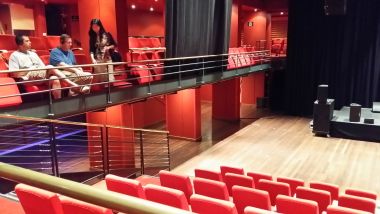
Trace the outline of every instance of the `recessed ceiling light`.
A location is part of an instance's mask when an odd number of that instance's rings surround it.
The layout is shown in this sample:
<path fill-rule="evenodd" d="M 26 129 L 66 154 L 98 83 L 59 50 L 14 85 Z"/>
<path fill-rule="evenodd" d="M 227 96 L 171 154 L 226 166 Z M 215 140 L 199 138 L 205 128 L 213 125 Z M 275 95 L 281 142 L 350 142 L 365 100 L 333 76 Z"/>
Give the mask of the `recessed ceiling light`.
<path fill-rule="evenodd" d="M 132 9 L 135 9 L 136 7 L 133 3 L 131 6 Z"/>
<path fill-rule="evenodd" d="M 280 15 L 283 15 L 284 13 L 285 12 L 280 12 Z"/>
<path fill-rule="evenodd" d="M 158 0 L 155 0 L 155 2 L 158 2 Z"/>
<path fill-rule="evenodd" d="M 150 7 L 150 11 L 154 11 L 154 8 L 152 7 Z"/>
<path fill-rule="evenodd" d="M 254 12 L 257 12 L 259 10 L 256 8 L 255 7 Z"/>

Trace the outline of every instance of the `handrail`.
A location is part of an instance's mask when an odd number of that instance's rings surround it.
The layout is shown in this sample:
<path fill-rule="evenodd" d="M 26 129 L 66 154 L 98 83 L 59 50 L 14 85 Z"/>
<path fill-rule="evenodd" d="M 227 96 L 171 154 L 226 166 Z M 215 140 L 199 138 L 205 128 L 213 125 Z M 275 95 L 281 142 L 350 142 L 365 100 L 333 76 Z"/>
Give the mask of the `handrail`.
<path fill-rule="evenodd" d="M 95 188 L 87 185 L 37 172 L 19 167 L 0 162 L 0 176 L 13 181 L 26 184 L 70 197 L 86 202 L 121 212 L 130 213 L 136 213 L 149 214 L 153 213 L 184 214 L 189 214 L 190 212 L 165 205 L 118 193 Z"/>

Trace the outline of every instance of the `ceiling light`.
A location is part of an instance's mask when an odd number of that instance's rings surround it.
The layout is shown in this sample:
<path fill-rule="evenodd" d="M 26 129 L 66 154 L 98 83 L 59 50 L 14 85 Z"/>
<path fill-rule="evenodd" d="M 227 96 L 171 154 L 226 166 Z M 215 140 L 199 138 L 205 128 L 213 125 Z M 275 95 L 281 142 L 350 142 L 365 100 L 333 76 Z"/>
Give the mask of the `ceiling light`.
<path fill-rule="evenodd" d="M 151 6 L 149 10 L 151 11 L 154 11 L 154 8 L 152 7 Z"/>
<path fill-rule="evenodd" d="M 283 15 L 284 13 L 285 12 L 280 12 L 280 15 Z"/>
<path fill-rule="evenodd" d="M 136 7 L 133 3 L 131 6 L 132 9 L 135 9 Z"/>
<path fill-rule="evenodd" d="M 257 12 L 259 10 L 256 8 L 255 7 L 254 12 Z"/>

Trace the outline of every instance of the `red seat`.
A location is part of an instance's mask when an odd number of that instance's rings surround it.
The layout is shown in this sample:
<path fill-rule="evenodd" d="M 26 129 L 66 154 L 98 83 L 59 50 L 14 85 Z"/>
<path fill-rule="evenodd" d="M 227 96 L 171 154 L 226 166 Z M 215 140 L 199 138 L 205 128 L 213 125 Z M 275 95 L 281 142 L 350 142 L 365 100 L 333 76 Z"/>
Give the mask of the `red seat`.
<path fill-rule="evenodd" d="M 332 200 L 338 200 L 339 194 L 339 187 L 336 185 L 327 183 L 319 182 L 310 182 L 310 188 L 318 189 L 323 190 L 330 192 Z"/>
<path fill-rule="evenodd" d="M 260 179 L 271 180 L 273 180 L 272 175 L 267 174 L 263 173 L 255 172 L 247 172 L 247 176 L 249 176 L 253 178 L 255 185 L 257 185 Z"/>
<path fill-rule="evenodd" d="M 314 201 L 318 203 L 319 211 L 321 213 L 327 209 L 327 206 L 331 204 L 332 200 L 331 201 L 331 196 L 329 192 L 322 190 L 315 189 L 303 187 L 299 186 L 301 187 L 297 187 L 296 192 L 296 197 L 298 198 L 310 200 Z"/>
<path fill-rule="evenodd" d="M 231 173 L 226 173 L 225 175 L 225 179 L 224 181 L 226 184 L 230 195 L 232 195 L 232 187 L 235 185 L 247 187 L 251 188 L 255 188 L 255 184 L 254 183 L 253 178 L 248 176 Z"/>
<path fill-rule="evenodd" d="M 285 214 L 319 214 L 318 206 L 317 202 L 303 199 L 294 198 L 289 196 L 279 195 L 276 200 L 277 202 L 276 204 L 277 212 Z"/>
<path fill-rule="evenodd" d="M 190 197 L 193 193 L 193 190 L 191 182 L 189 177 L 187 176 L 179 175 L 174 173 L 168 172 L 170 171 L 161 170 L 159 173 L 160 181 L 161 185 L 165 187 L 176 189 L 181 191 L 184 192 L 185 195 L 188 201 L 189 201 Z"/>
<path fill-rule="evenodd" d="M 60 36 L 47 36 L 43 37 L 45 38 L 46 45 L 48 49 L 52 49 L 56 48 L 60 46 Z"/>
<path fill-rule="evenodd" d="M 44 213 L 55 214 L 63 214 L 62 206 L 58 197 L 56 193 L 54 193 L 41 189 L 23 184 L 19 184 L 15 186 L 15 191 L 26 214 L 40 214 Z"/>
<path fill-rule="evenodd" d="M 350 188 L 345 190 L 345 194 L 357 196 L 362 197 L 368 198 L 370 199 L 377 200 L 377 194 L 374 192 L 367 191 L 356 189 L 352 189 Z"/>
<path fill-rule="evenodd" d="M 246 207 L 244 210 L 244 214 L 274 214 L 278 212 L 268 211 L 270 210 L 264 210 L 259 208 L 253 207 Z"/>
<path fill-rule="evenodd" d="M 276 205 L 276 198 L 279 194 L 280 195 L 290 196 L 290 188 L 289 184 L 285 183 L 278 182 L 266 180 L 260 180 L 255 188 L 266 191 L 269 193 L 271 202 L 271 205 L 274 206 Z"/>
<path fill-rule="evenodd" d="M 207 196 L 213 198 L 229 201 L 229 195 L 227 187 L 225 183 L 218 181 L 195 177 L 193 180 L 194 192 L 195 194 Z"/>
<path fill-rule="evenodd" d="M 144 191 L 140 182 L 136 180 L 125 178 L 110 174 L 105 177 L 106 184 L 108 190 L 124 194 L 131 196 L 145 199 L 145 195 Z"/>
<path fill-rule="evenodd" d="M 285 177 L 277 177 L 277 181 L 280 182 L 284 183 L 288 183 L 291 189 L 291 196 L 294 196 L 296 189 L 299 186 L 304 186 L 304 181 L 300 179 L 291 178 Z"/>
<path fill-rule="evenodd" d="M 87 56 L 84 54 L 74 54 L 77 65 L 91 64 L 88 60 Z M 82 67 L 83 70 L 87 72 L 92 72 L 92 67 Z"/>
<path fill-rule="evenodd" d="M 193 195 L 192 195 L 190 200 L 191 202 L 192 212 L 194 212 L 200 214 L 209 214 L 213 213 L 218 214 L 237 214 L 237 211 L 235 205 L 231 202 L 226 201 L 212 198 L 200 195 L 195 194 Z"/>
<path fill-rule="evenodd" d="M 195 169 L 195 177 L 203 178 L 211 180 L 219 181 L 223 181 L 222 178 L 221 174 L 220 172 L 204 169 Z"/>
<path fill-rule="evenodd" d="M 344 207 L 360 210 L 372 213 L 375 213 L 376 207 L 376 202 L 375 200 L 361 197 L 348 195 L 341 195 L 343 196 L 339 196 L 338 203 L 339 206 Z"/>
<path fill-rule="evenodd" d="M 235 203 L 238 213 L 244 213 L 244 209 L 249 206 L 255 207 L 258 208 L 265 210 L 271 210 L 271 206 L 269 194 L 268 192 L 256 189 L 249 188 L 240 186 L 233 186 L 232 189 L 233 202 Z"/>
<path fill-rule="evenodd" d="M 143 65 L 134 66 L 132 65 L 133 66 L 130 71 L 130 74 L 133 76 L 135 76 L 136 80 L 139 84 L 143 84 L 145 83 L 152 82 L 153 80 L 150 70 L 147 66 Z"/>
<path fill-rule="evenodd" d="M 46 42 L 45 38 L 41 37 L 34 37 L 30 36 L 29 38 L 31 42 L 32 49 L 36 50 L 37 51 L 43 50 L 44 51 L 48 51 L 49 49 L 46 44 Z"/>
<path fill-rule="evenodd" d="M 13 50 L 17 50 L 17 46 L 15 42 L 15 36 L 13 35 L 0 35 L 0 50 L 6 50 L 8 51 Z"/>
<path fill-rule="evenodd" d="M 50 55 L 41 55 L 40 58 L 45 65 L 49 65 L 50 63 Z"/>
<path fill-rule="evenodd" d="M 359 210 L 344 207 L 340 207 L 335 205 L 329 205 L 327 208 L 327 214 L 369 214 L 371 213 Z"/>
<path fill-rule="evenodd" d="M 159 203 L 174 207 L 185 210 L 189 210 L 189 205 L 184 193 L 181 191 L 175 189 L 169 188 L 164 187 L 152 184 L 149 184 L 144 187 L 146 198 L 148 200 Z"/>
<path fill-rule="evenodd" d="M 222 175 L 223 181 L 225 181 L 225 174 L 228 173 L 232 173 L 237 174 L 244 175 L 244 169 L 242 168 L 237 167 L 225 166 L 220 166 L 221 173 Z"/>
<path fill-rule="evenodd" d="M 113 214 L 112 210 L 102 207 L 88 203 L 71 198 L 63 196 L 60 196 L 60 198 L 63 210 L 64 213 L 81 214 Z"/>
<path fill-rule="evenodd" d="M 150 38 L 151 42 L 151 43 L 153 46 L 153 47 L 157 48 L 162 47 L 162 46 L 161 42 L 159 38 Z"/>
<path fill-rule="evenodd" d="M 0 108 L 14 106 L 20 105 L 22 102 L 22 101 L 19 89 L 18 88 L 14 79 L 9 77 L 0 77 L 0 97 L 7 96 L 12 96 L 10 97 L 0 98 Z"/>
<path fill-rule="evenodd" d="M 138 38 L 134 37 L 130 37 L 128 38 L 129 44 L 129 48 L 140 48 L 141 46 L 139 42 Z"/>

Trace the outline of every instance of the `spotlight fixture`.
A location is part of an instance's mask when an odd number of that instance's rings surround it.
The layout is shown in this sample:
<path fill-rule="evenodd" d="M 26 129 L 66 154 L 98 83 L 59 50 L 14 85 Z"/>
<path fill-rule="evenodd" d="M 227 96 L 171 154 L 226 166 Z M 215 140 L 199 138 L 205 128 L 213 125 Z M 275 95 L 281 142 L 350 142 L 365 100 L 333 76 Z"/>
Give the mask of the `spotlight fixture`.
<path fill-rule="evenodd" d="M 132 4 L 131 7 L 133 9 L 137 8 L 136 7 L 136 5 Z"/>
<path fill-rule="evenodd" d="M 154 8 L 152 7 L 151 6 L 149 10 L 151 11 L 154 11 Z"/>

